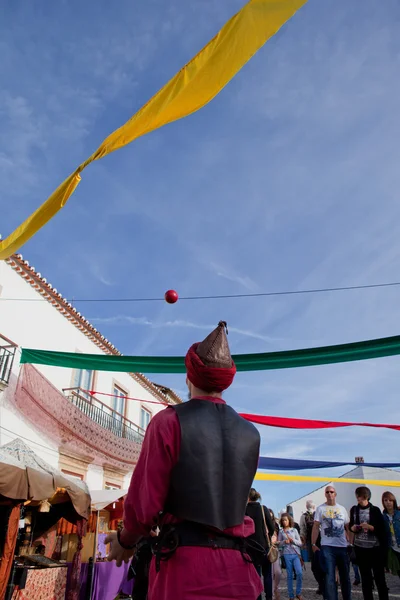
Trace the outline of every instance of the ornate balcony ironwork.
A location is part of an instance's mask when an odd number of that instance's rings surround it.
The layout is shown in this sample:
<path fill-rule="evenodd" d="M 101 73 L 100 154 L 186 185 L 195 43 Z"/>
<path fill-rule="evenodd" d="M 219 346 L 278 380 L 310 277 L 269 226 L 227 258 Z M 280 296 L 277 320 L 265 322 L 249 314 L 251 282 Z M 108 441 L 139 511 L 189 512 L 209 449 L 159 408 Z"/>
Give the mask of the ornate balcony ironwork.
<path fill-rule="evenodd" d="M 87 416 L 99 425 L 119 437 L 141 444 L 143 441 L 145 431 L 140 427 L 106 404 L 79 388 L 67 388 L 62 390 L 69 401 L 73 404 Z"/>

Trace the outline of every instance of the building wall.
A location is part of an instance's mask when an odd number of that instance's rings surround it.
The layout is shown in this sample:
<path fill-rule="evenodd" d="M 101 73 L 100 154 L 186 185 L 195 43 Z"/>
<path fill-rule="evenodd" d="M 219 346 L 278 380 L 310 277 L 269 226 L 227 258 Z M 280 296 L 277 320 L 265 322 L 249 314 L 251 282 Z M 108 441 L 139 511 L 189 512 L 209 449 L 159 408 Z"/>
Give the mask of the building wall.
<path fill-rule="evenodd" d="M 343 505 L 349 512 L 352 506 L 356 504 L 355 493 L 356 488 L 364 484 L 358 484 L 341 482 L 331 482 L 327 481 L 322 487 L 318 488 L 301 498 L 289 503 L 292 507 L 296 523 L 299 522 L 301 515 L 306 509 L 306 500 L 313 500 L 316 506 L 325 503 L 325 489 L 327 485 L 333 485 L 337 492 L 337 503 Z M 342 478 L 393 481 L 400 481 L 400 472 L 394 470 L 368 467 L 360 465 L 344 475 Z M 391 491 L 397 498 L 400 502 L 400 488 L 387 486 L 365 484 L 371 491 L 371 502 L 375 505 L 382 509 L 381 496 L 384 491 Z"/>
<path fill-rule="evenodd" d="M 105 354 L 100 348 L 62 314 L 47 300 L 4 261 L 0 261 L 0 298 L 23 298 L 25 301 L 0 301 L 0 333 L 22 347 L 99 354 Z M 142 402 L 126 401 L 125 416 L 137 425 L 141 426 L 141 407 L 147 409 L 152 416 L 164 408 L 164 405 L 152 404 L 158 400 L 152 393 L 127 373 L 97 372 L 94 376 L 91 388 L 104 393 L 113 394 L 115 384 L 130 397 L 137 398 Z M 58 466 L 59 459 L 56 447 L 31 424 L 22 420 L 18 414 L 14 414 L 4 398 L 0 408 L 0 445 L 5 443 L 18 436 L 23 437 L 42 458 L 54 466 Z M 75 386 L 76 374 L 72 369 L 37 365 L 38 370 L 60 391 Z M 102 489 L 104 485 L 104 477 L 97 467 L 90 464 L 84 477 L 91 489 Z M 19 363 L 20 351 L 18 348 L 13 369 L 14 380 L 18 375 L 20 367 Z M 113 398 L 100 395 L 96 397 L 106 405 L 112 406 Z M 130 473 L 125 478 L 125 484 L 130 479 Z M 160 393 L 159 401 L 163 398 Z"/>

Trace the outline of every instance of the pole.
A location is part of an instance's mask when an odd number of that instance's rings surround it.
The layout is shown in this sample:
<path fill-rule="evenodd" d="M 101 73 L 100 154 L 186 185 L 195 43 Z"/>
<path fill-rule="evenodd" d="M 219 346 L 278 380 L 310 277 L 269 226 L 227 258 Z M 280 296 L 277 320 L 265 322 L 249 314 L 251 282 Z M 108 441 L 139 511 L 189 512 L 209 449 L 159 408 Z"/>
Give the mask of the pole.
<path fill-rule="evenodd" d="M 86 592 L 86 600 L 92 600 L 93 587 L 96 562 L 96 553 L 98 541 L 99 525 L 99 510 L 97 510 L 96 530 L 95 535 L 94 545 L 93 552 L 93 556 L 89 559 L 88 576 L 88 582 Z"/>

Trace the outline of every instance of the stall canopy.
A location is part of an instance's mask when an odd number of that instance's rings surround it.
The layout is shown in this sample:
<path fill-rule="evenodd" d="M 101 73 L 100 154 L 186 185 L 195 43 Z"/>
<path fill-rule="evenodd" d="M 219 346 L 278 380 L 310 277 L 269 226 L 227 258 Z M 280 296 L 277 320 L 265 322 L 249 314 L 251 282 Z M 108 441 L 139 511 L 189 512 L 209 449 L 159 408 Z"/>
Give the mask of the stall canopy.
<path fill-rule="evenodd" d="M 92 509 L 96 511 L 100 511 L 104 509 L 111 504 L 126 496 L 128 492 L 127 490 L 114 489 L 116 490 L 99 490 L 91 492 L 92 505 Z"/>
<path fill-rule="evenodd" d="M 80 518 L 89 519 L 91 498 L 86 483 L 70 478 L 57 469 L 49 465 L 43 460 L 25 443 L 18 438 L 0 447 L 0 495 L 12 500 L 29 501 L 33 504 L 46 500 L 53 505 L 71 502 L 75 511 Z"/>

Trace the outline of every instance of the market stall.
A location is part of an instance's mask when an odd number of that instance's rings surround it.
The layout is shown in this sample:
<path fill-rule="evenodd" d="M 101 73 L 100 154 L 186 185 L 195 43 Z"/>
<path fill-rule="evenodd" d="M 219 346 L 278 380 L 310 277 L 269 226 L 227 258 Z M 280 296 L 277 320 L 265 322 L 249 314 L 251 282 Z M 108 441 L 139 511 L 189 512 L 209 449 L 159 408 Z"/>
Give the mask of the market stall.
<path fill-rule="evenodd" d="M 90 495 L 84 483 L 68 477 L 42 460 L 36 453 L 19 438 L 0 448 L 0 467 L 1 471 L 0 486 L 1 527 L 0 536 L 0 600 L 64 600 L 66 592 L 67 572 L 67 562 L 53 559 L 57 549 L 57 524 L 62 518 L 77 526 L 77 542 L 72 562 L 74 567 L 67 598 L 71 600 L 78 600 L 79 590 L 82 539 L 86 531 L 86 525 L 90 510 Z"/>
<path fill-rule="evenodd" d="M 90 542 L 85 543 L 82 555 L 82 564 L 80 584 L 80 600 L 85 600 L 89 597 L 93 600 L 113 600 L 119 594 L 130 595 L 133 585 L 133 581 L 128 579 L 128 564 L 118 568 L 114 562 L 108 562 L 106 558 L 108 550 L 105 540 L 109 532 L 117 530 L 122 521 L 123 513 L 123 501 L 127 491 L 118 489 L 116 490 L 100 490 L 91 492 L 92 502 L 92 514 L 89 525 L 89 531 L 84 541 L 91 535 Z M 72 565 L 68 572 L 67 590 L 69 589 Z M 69 535 L 73 536 L 73 528 Z"/>

